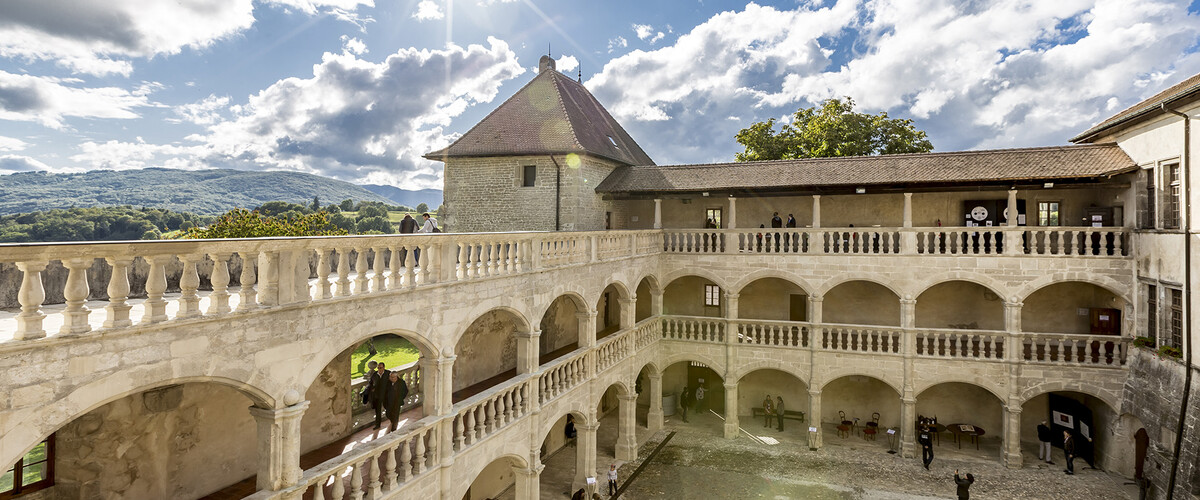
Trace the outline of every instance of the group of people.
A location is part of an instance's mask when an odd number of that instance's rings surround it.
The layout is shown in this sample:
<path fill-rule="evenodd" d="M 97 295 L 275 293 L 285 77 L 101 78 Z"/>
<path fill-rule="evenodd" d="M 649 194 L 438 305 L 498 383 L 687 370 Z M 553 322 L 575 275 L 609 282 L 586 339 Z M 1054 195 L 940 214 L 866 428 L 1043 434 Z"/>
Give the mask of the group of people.
<path fill-rule="evenodd" d="M 777 421 L 777 431 L 784 431 L 785 404 L 781 396 L 777 396 L 777 401 L 773 402 L 771 397 L 768 393 L 765 398 L 763 404 L 765 419 L 764 428 L 771 428 L 773 419 Z"/>
<path fill-rule="evenodd" d="M 381 427 L 384 412 L 390 422 L 389 432 L 397 430 L 402 408 L 409 391 L 407 384 L 396 371 L 388 371 L 384 362 L 370 361 L 368 365 L 369 375 L 366 389 L 362 393 L 363 403 L 369 403 L 375 412 L 374 429 L 378 431 Z"/>
<path fill-rule="evenodd" d="M 426 212 L 421 215 L 423 222 L 419 228 L 417 222 L 410 214 L 406 214 L 399 224 L 399 233 L 403 234 L 420 233 L 436 233 L 441 232 L 435 220 L 431 218 L 430 214 Z"/>
<path fill-rule="evenodd" d="M 1038 456 L 1039 460 L 1043 460 L 1048 464 L 1053 465 L 1051 458 L 1051 442 L 1053 434 L 1046 420 L 1042 421 L 1037 428 L 1038 439 L 1040 443 Z M 1074 475 L 1074 470 L 1073 463 L 1076 456 L 1076 440 L 1071 430 L 1063 430 L 1063 447 L 1066 464 L 1065 474 L 1070 475 Z M 1092 441 L 1089 437 L 1083 436 L 1089 441 Z"/>
<path fill-rule="evenodd" d="M 689 409 L 693 409 L 697 412 L 703 411 L 705 394 L 706 390 L 701 380 L 695 389 L 690 389 L 685 385 L 680 393 L 679 402 L 681 413 L 681 418 L 684 423 L 688 422 L 687 414 Z"/>

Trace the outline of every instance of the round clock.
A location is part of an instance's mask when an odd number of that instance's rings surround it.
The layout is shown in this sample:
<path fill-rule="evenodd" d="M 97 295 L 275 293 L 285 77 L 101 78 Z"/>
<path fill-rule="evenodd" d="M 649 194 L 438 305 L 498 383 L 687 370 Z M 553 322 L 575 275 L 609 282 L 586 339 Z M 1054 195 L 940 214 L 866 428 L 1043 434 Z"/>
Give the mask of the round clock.
<path fill-rule="evenodd" d="M 972 219 L 976 221 L 981 221 L 985 220 L 988 216 L 989 212 L 985 207 L 981 206 L 976 206 L 971 210 L 970 214 Z"/>

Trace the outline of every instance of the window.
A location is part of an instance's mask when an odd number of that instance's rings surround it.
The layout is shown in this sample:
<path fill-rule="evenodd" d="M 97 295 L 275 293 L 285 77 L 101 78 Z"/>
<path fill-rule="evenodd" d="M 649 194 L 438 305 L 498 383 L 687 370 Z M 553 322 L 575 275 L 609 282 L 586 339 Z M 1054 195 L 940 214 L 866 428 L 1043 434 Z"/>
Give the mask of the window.
<path fill-rule="evenodd" d="M 1170 334 L 1167 344 L 1176 348 L 1182 348 L 1183 301 L 1181 289 L 1170 289 L 1171 313 Z"/>
<path fill-rule="evenodd" d="M 1164 201 L 1163 218 L 1163 228 L 1168 229 L 1176 229 L 1180 227 L 1180 214 L 1179 210 L 1180 190 L 1179 164 L 1166 165 L 1165 171 L 1167 188 L 1169 191 Z"/>
<path fill-rule="evenodd" d="M 1145 170 L 1146 184 L 1146 201 L 1145 210 L 1146 208 L 1145 218 L 1142 222 L 1142 228 L 1153 229 L 1156 227 L 1156 191 L 1155 170 L 1152 168 Z"/>
<path fill-rule="evenodd" d="M 1039 226 L 1056 226 L 1061 225 L 1060 220 L 1059 205 L 1060 205 L 1058 201 L 1054 201 L 1050 202 L 1038 202 L 1038 210 Z"/>
<path fill-rule="evenodd" d="M 1147 308 L 1145 336 L 1155 338 L 1158 336 L 1158 314 L 1157 285 L 1147 285 L 1146 290 L 1146 304 Z"/>
<path fill-rule="evenodd" d="M 53 481 L 54 434 L 37 445 L 11 468 L 0 475 L 0 499 L 10 498 L 51 486 Z"/>
<path fill-rule="evenodd" d="M 523 167 L 522 183 L 522 187 L 534 187 L 536 180 L 536 166 L 532 165 L 527 165 Z"/>
<path fill-rule="evenodd" d="M 722 209 L 718 208 L 706 209 L 706 227 L 717 228 L 722 228 Z"/>
<path fill-rule="evenodd" d="M 716 285 L 706 284 L 704 287 L 704 306 L 720 306 L 720 288 Z"/>

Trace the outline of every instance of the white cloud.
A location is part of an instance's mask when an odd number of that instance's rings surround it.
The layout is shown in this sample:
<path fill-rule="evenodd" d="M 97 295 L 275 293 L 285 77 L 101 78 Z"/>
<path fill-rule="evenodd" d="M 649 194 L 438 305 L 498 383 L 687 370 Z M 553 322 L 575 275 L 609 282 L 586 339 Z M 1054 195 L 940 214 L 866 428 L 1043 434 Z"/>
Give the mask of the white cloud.
<path fill-rule="evenodd" d="M 367 53 L 368 51 L 366 44 L 359 39 L 350 37 L 343 35 L 341 39 L 343 43 L 343 50 L 353 54 L 360 55 Z"/>
<path fill-rule="evenodd" d="M 77 87 L 81 80 L 13 74 L 0 71 L 0 119 L 35 122 L 56 129 L 66 129 L 65 117 L 132 119 L 140 116 L 134 110 L 141 107 L 159 106 L 148 99 L 148 94 L 160 86 L 154 83 L 144 84 L 132 91 L 114 87 Z"/>
<path fill-rule="evenodd" d="M 579 61 L 576 57 L 563 55 L 555 63 L 556 69 L 562 72 L 569 72 L 579 67 Z"/>
<path fill-rule="evenodd" d="M 71 160 L 88 165 L 89 169 L 104 169 L 115 170 L 138 169 L 150 167 L 160 167 L 184 169 L 199 169 L 206 168 L 200 157 L 206 149 L 198 145 L 185 146 L 175 145 L 147 144 L 139 137 L 136 143 L 113 140 L 101 143 L 87 141 L 79 146 L 81 152 L 70 157 Z"/>
<path fill-rule="evenodd" d="M 33 158 L 27 156 L 13 155 L 0 155 L 0 175 L 5 175 L 18 172 L 39 171 L 48 171 L 52 169 L 49 166 Z"/>
<path fill-rule="evenodd" d="M 19 151 L 24 149 L 29 146 L 29 144 L 19 139 L 10 137 L 0 136 L 0 151 Z"/>
<path fill-rule="evenodd" d="M 1200 17 L 1188 14 L 1185 0 L 1146 0 L 1133 4 L 1118 0 L 1068 0 L 1031 3 L 964 3 L 947 0 L 843 0 L 820 8 L 807 5 L 789 11 L 749 4 L 743 11 L 719 13 L 667 45 L 652 51 L 636 51 L 613 59 L 587 85 L 658 161 L 669 163 L 729 160 L 739 149 L 732 135 L 752 122 L 780 116 L 830 97 L 853 96 L 862 111 L 916 118 L 939 150 L 1060 144 L 1088 126 L 1186 76 L 1200 72 L 1200 54 L 1187 54 L 1200 40 Z M 651 26 L 637 25 L 634 32 L 644 40 L 657 36 Z M 745 122 L 713 121 L 712 116 L 739 116 Z"/>
<path fill-rule="evenodd" d="M 439 20 L 444 18 L 444 14 L 441 10 L 440 6 L 433 0 L 421 0 L 417 7 L 417 9 L 411 17 L 419 21 Z"/>
<path fill-rule="evenodd" d="M 633 24 L 633 30 L 638 38 L 651 44 L 654 44 L 664 38 L 665 34 L 660 31 L 655 31 L 652 26 L 641 24 Z"/>
<path fill-rule="evenodd" d="M 608 53 L 612 53 L 615 49 L 626 48 L 628 45 L 628 41 L 624 37 L 618 36 L 608 41 Z"/>
<path fill-rule="evenodd" d="M 198 102 L 177 106 L 173 110 L 180 118 L 176 119 L 168 117 L 168 121 L 176 122 L 176 123 L 184 121 L 200 125 L 210 125 L 222 120 L 221 112 L 225 110 L 229 107 L 230 98 L 226 96 L 209 95 L 209 96 Z"/>

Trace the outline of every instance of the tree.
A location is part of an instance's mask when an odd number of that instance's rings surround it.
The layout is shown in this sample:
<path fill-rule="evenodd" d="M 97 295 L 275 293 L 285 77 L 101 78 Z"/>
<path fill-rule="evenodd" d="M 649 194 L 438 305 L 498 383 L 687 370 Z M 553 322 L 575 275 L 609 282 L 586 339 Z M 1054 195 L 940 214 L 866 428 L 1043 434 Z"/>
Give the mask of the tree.
<path fill-rule="evenodd" d="M 319 236 L 346 235 L 346 231 L 331 224 L 325 212 L 309 213 L 293 219 L 283 219 L 263 216 L 256 211 L 252 212 L 244 209 L 234 209 L 221 216 L 207 228 L 191 228 L 184 237 L 191 239 L 224 238 L 246 238 L 292 236 Z"/>
<path fill-rule="evenodd" d="M 314 196 L 313 199 L 312 203 L 310 207 L 312 211 L 319 211 L 321 207 L 320 201 L 318 196 Z"/>
<path fill-rule="evenodd" d="M 356 220 L 361 224 L 364 219 L 378 217 L 387 218 L 388 214 L 386 210 L 376 205 L 371 205 L 364 203 L 359 208 L 357 213 Z"/>
<path fill-rule="evenodd" d="M 917 130 L 910 119 L 889 118 L 885 111 L 875 115 L 853 112 L 854 101 L 847 96 L 845 100 L 827 99 L 818 107 L 803 108 L 794 113 L 792 123 L 783 125 L 777 134 L 774 129 L 775 119 L 755 123 L 736 134 L 736 141 L 745 147 L 745 151 L 736 155 L 736 161 L 749 161 L 930 152 L 933 148 L 924 131 Z"/>
<path fill-rule="evenodd" d="M 422 202 L 415 207 L 415 211 L 418 213 L 423 213 L 421 214 L 428 212 L 429 208 L 427 204 Z"/>
<path fill-rule="evenodd" d="M 375 216 L 365 218 L 361 218 L 357 220 L 357 230 L 358 234 L 392 234 L 392 230 L 391 223 L 385 217 Z"/>
<path fill-rule="evenodd" d="M 339 207 L 342 211 L 349 212 L 354 211 L 354 203 L 352 199 L 345 199 L 340 203 Z"/>

